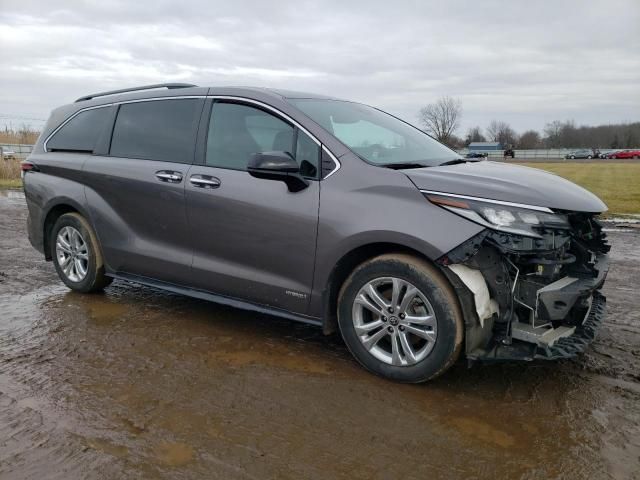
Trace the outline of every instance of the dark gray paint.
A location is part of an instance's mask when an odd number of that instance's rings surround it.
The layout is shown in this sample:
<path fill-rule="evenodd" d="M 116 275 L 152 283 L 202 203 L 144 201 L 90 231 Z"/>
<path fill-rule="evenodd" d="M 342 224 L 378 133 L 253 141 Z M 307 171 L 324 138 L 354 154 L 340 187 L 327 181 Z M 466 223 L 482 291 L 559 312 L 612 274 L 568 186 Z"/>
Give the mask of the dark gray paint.
<path fill-rule="evenodd" d="M 321 316 L 323 311 L 323 294 L 334 266 L 345 255 L 356 248 L 373 243 L 390 243 L 413 249 L 432 259 L 436 259 L 472 236 L 482 231 L 483 227 L 464 219 L 428 202 L 402 171 L 377 167 L 366 163 L 354 155 L 350 154 L 341 157 L 342 167 L 337 174 L 331 176 L 321 182 L 321 192 L 316 271 L 314 278 L 314 288 L 309 315 Z"/>
<path fill-rule="evenodd" d="M 182 286 L 181 290 L 202 296 L 204 291 L 272 308 L 274 313 L 291 312 L 301 318 L 321 318 L 325 312 L 326 291 L 331 273 L 338 261 L 354 249 L 376 243 L 386 243 L 415 250 L 434 260 L 479 232 L 484 228 L 432 204 L 419 192 L 420 188 L 579 211 L 601 211 L 605 208 L 598 198 L 567 181 L 539 171 L 489 162 L 399 171 L 372 166 L 361 160 L 336 138 L 287 102 L 283 95 L 310 98 L 314 95 L 245 88 L 197 88 L 143 92 L 103 97 L 67 105 L 54 110 L 30 158 L 42 171 L 26 173 L 25 188 L 30 213 L 29 230 L 33 245 L 42 250 L 42 234 L 47 213 L 57 205 L 69 205 L 87 217 L 97 233 L 103 249 L 108 273 L 124 277 L 148 278 L 147 283 Z M 44 152 L 43 142 L 62 122 L 80 109 L 138 99 L 208 95 L 233 96 L 264 102 L 299 122 L 341 161 L 340 171 L 300 192 L 290 193 L 283 182 L 253 178 L 247 172 L 209 167 L 203 164 L 205 135 L 201 124 L 193 165 L 82 154 Z M 211 175 L 221 180 L 218 189 L 203 189 L 189 184 L 190 175 Z M 158 181 L 154 175 L 157 170 L 174 170 L 184 174 L 181 182 L 173 184 Z M 109 135 L 105 132 L 100 153 L 106 153 Z"/>
<path fill-rule="evenodd" d="M 291 194 L 283 182 L 258 179 L 246 172 L 205 166 L 193 166 L 189 175 L 200 174 L 214 176 L 221 182 L 218 188 L 205 189 L 186 183 L 186 192 L 193 260 L 191 284 L 196 287 L 274 307 L 284 308 L 296 313 L 306 314 L 310 295 L 314 265 L 320 191 L 319 182 L 312 181 L 307 189 Z"/>
<path fill-rule="evenodd" d="M 83 173 L 87 206 L 94 227 L 102 247 L 107 267 L 113 272 L 127 272 L 180 284 L 187 284 L 189 280 L 192 255 L 192 247 L 187 224 L 184 189 L 184 181 L 174 184 L 162 182 L 155 176 L 155 172 L 162 170 L 180 171 L 185 177 L 190 166 L 185 164 L 100 156 L 90 156 L 85 163 Z"/>
<path fill-rule="evenodd" d="M 599 198 L 590 192 L 563 178 L 548 172 L 533 168 L 517 165 L 486 161 L 410 170 L 405 171 L 410 179 L 421 189 L 474 196 L 505 201 L 548 207 L 554 209 L 595 213 L 604 211 L 608 208 Z"/>

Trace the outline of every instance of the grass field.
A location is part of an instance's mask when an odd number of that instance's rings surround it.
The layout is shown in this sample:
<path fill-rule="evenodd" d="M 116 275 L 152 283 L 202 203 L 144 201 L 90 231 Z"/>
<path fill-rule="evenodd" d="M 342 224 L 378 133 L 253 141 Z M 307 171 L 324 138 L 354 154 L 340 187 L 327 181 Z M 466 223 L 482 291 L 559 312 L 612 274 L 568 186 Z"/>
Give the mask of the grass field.
<path fill-rule="evenodd" d="M 601 198 L 609 207 L 608 215 L 619 214 L 640 213 L 640 162 L 628 163 L 611 163 L 607 161 L 589 163 L 579 162 L 564 162 L 548 163 L 535 162 L 518 164 L 525 165 L 550 171 L 570 180 L 593 192 Z M 19 161 L 10 161 L 0 166 L 0 188 L 21 188 Z"/>
<path fill-rule="evenodd" d="M 0 160 L 0 188 L 16 188 L 21 187 L 22 183 L 21 182 L 20 175 L 21 171 L 20 166 L 20 162 L 17 160 Z"/>
<path fill-rule="evenodd" d="M 521 163 L 525 165 L 546 170 L 559 175 L 591 191 L 597 195 L 606 203 L 609 208 L 608 214 L 619 214 L 640 213 L 640 163 L 610 163 L 606 160 L 596 163 L 569 162 L 555 163 Z"/>
<path fill-rule="evenodd" d="M 22 187 L 22 183 L 20 179 L 1 179 L 0 177 L 0 188 L 20 188 Z"/>

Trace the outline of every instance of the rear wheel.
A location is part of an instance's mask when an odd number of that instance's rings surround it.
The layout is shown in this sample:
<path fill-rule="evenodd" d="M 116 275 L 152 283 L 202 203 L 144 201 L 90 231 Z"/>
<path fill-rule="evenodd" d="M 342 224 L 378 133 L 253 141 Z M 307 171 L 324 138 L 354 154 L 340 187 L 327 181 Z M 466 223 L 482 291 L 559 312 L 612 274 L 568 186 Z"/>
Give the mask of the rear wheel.
<path fill-rule="evenodd" d="M 389 254 L 380 256 L 368 261 L 356 268 L 341 289 L 338 306 L 338 320 L 342 335 L 350 351 L 363 366 L 374 373 L 399 382 L 412 383 L 424 382 L 443 373 L 455 362 L 461 350 L 463 334 L 463 321 L 457 299 L 449 283 L 436 268 L 425 261 L 406 254 Z"/>
<path fill-rule="evenodd" d="M 70 288 L 77 291 L 86 293 L 100 291 L 111 283 L 112 279 L 106 276 L 100 248 L 96 237 L 89 223 L 79 213 L 68 213 L 59 217 L 52 230 L 50 242 L 51 248 L 51 255 L 57 272 L 62 281 Z"/>

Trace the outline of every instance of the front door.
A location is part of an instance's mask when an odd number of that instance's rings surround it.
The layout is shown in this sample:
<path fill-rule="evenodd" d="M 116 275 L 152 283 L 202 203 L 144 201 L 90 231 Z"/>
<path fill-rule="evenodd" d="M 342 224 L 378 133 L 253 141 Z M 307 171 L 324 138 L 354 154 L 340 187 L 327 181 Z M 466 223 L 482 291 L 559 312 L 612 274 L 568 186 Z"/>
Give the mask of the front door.
<path fill-rule="evenodd" d="M 320 185 L 317 180 L 320 147 L 314 140 L 280 117 L 252 105 L 227 102 L 214 102 L 203 128 L 207 128 L 203 165 L 193 165 L 185 184 L 189 223 L 194 254 L 192 267 L 194 284 L 199 288 L 223 295 L 304 314 L 307 310 L 312 284 L 317 231 Z M 309 186 L 302 191 L 291 193 L 284 182 L 254 178 L 245 170 L 251 154 L 265 151 L 286 151 L 292 154 L 301 166 L 301 171 L 309 180 Z"/>

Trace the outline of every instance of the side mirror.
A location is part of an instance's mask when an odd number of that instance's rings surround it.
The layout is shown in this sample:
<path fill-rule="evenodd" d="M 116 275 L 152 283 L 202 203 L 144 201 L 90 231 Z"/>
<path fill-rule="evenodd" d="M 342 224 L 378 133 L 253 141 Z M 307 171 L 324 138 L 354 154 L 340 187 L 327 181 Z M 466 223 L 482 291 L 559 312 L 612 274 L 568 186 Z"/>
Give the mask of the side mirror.
<path fill-rule="evenodd" d="M 247 166 L 247 170 L 249 174 L 257 178 L 284 181 L 290 192 L 297 192 L 302 190 L 309 185 L 308 181 L 301 176 L 299 166 L 290 153 L 281 151 L 273 151 L 252 154 Z"/>

